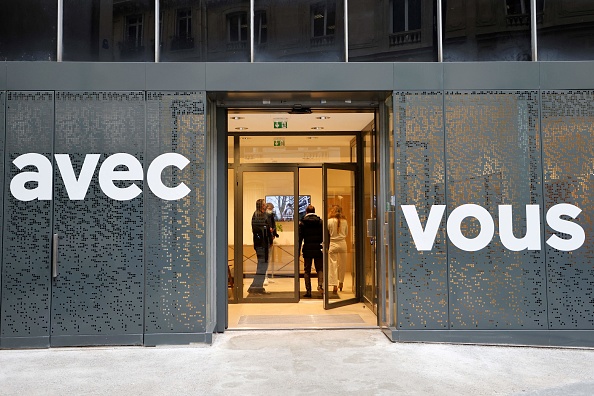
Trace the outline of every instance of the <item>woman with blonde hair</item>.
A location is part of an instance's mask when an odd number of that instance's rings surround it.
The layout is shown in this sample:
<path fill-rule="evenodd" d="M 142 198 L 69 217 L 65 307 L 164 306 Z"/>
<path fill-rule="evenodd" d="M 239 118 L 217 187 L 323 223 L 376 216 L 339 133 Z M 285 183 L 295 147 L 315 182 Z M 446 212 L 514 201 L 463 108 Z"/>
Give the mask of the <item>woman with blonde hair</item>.
<path fill-rule="evenodd" d="M 338 205 L 333 205 L 330 210 L 328 222 L 329 241 L 328 258 L 328 280 L 329 286 L 333 286 L 333 293 L 336 294 L 339 288 L 342 291 L 345 274 L 347 254 L 347 249 L 346 238 L 348 230 L 348 225 L 346 220 L 342 213 L 342 208 Z"/>

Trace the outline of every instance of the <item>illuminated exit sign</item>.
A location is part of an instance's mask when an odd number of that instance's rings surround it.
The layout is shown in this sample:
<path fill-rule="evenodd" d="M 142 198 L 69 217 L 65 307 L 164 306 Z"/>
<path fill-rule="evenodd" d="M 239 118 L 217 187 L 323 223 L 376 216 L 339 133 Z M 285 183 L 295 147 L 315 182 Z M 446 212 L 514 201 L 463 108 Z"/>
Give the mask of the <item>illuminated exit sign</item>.
<path fill-rule="evenodd" d="M 284 138 L 275 138 L 273 143 L 274 147 L 278 147 L 285 146 L 285 143 Z"/>
<path fill-rule="evenodd" d="M 274 129 L 287 129 L 288 125 L 287 119 L 275 119 L 274 122 Z"/>

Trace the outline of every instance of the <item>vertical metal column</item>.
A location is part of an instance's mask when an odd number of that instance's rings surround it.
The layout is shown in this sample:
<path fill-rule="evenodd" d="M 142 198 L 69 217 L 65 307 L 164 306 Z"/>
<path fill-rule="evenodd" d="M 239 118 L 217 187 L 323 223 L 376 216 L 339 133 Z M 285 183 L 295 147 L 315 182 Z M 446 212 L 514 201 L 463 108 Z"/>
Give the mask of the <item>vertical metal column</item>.
<path fill-rule="evenodd" d="M 155 63 L 158 63 L 160 60 L 160 5 L 160 0 L 155 0 L 155 45 L 154 49 L 155 53 L 154 55 L 155 57 Z"/>
<path fill-rule="evenodd" d="M 57 27 L 57 62 L 62 62 L 63 58 L 63 0 L 58 0 L 58 4 Z"/>
<path fill-rule="evenodd" d="M 537 46 L 537 32 L 536 11 L 537 13 L 536 4 L 536 0 L 530 0 L 531 19 L 531 38 L 532 60 L 534 62 L 538 61 Z"/>
<path fill-rule="evenodd" d="M 349 36 L 348 21 L 348 0 L 344 0 L 344 32 L 345 56 L 345 62 L 348 63 L 349 59 L 348 51 L 349 39 L 348 41 Z"/>
<path fill-rule="evenodd" d="M 438 62 L 443 62 L 443 29 L 442 0 L 437 0 L 437 34 L 438 56 Z"/>
<path fill-rule="evenodd" d="M 254 39 L 255 35 L 254 28 L 254 22 L 255 10 L 254 12 L 255 4 L 254 6 L 255 0 L 250 0 L 250 10 L 249 14 L 250 22 L 249 20 L 250 34 L 250 62 L 254 63 Z"/>

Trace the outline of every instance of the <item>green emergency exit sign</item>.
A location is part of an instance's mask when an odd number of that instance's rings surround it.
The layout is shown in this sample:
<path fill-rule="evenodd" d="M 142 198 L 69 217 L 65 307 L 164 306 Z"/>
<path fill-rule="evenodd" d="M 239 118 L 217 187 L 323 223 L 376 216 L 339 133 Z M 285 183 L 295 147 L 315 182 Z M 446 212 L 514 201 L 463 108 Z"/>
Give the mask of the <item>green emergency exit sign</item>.
<path fill-rule="evenodd" d="M 275 120 L 274 123 L 274 129 L 287 129 L 288 125 L 287 120 Z"/>

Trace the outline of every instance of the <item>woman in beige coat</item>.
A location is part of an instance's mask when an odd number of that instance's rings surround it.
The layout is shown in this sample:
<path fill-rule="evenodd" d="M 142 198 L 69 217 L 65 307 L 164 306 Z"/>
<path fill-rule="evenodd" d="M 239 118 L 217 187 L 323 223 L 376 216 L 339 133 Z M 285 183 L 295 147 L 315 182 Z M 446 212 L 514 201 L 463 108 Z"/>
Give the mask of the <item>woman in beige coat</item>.
<path fill-rule="evenodd" d="M 336 294 L 339 288 L 342 291 L 345 274 L 347 255 L 347 249 L 346 238 L 348 230 L 348 224 L 342 213 L 342 208 L 338 205 L 334 205 L 330 210 L 328 222 L 329 241 L 328 258 L 328 280 L 329 286 L 333 286 L 333 293 Z"/>

